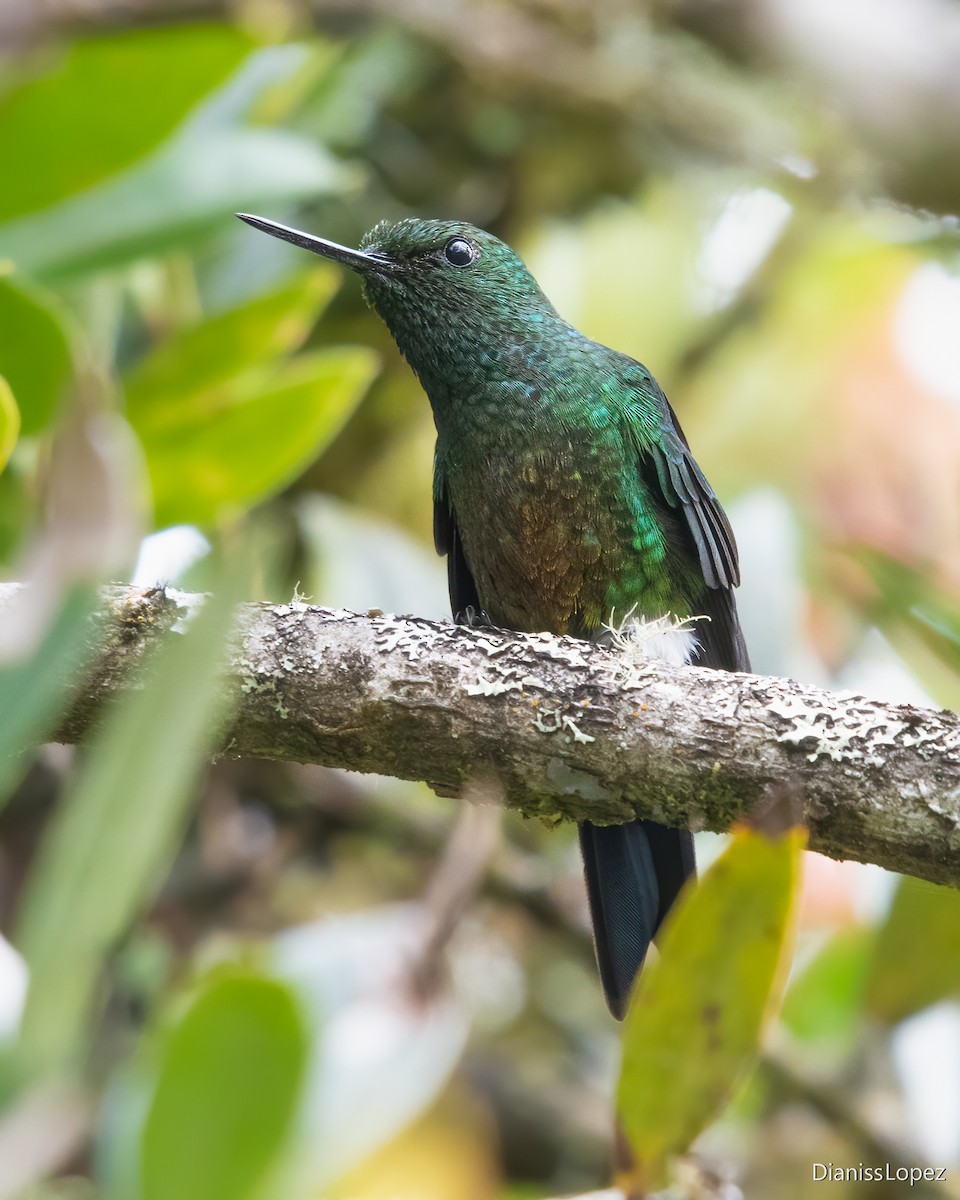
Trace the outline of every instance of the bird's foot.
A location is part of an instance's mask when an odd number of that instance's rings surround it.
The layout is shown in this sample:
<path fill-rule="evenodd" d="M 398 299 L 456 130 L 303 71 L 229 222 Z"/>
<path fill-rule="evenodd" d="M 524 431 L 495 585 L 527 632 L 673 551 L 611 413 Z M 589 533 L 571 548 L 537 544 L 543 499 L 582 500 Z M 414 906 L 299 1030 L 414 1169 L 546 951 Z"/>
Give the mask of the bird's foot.
<path fill-rule="evenodd" d="M 495 624 L 485 610 L 475 608 L 472 604 L 454 614 L 454 623 L 474 629 L 499 629 L 500 627 Z"/>

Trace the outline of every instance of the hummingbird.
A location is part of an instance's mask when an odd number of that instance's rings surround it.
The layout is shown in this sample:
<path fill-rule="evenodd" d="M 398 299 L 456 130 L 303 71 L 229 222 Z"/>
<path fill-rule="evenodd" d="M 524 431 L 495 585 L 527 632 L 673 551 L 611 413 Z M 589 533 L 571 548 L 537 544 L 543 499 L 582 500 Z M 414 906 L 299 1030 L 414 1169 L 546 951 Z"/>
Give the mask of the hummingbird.
<path fill-rule="evenodd" d="M 739 582 L 738 554 L 729 522 L 691 452 L 676 415 L 653 376 L 639 361 L 589 339 L 561 317 L 517 254 L 492 234 L 465 222 L 411 218 L 378 223 L 355 250 L 255 215 L 236 214 L 255 228 L 340 264 L 359 274 L 366 300 L 382 318 L 430 400 L 437 432 L 433 484 L 436 551 L 446 556 L 451 609 L 456 621 L 603 641 L 619 613 L 635 626 L 675 617 L 670 633 L 648 640 L 655 653 L 672 661 L 734 671 L 750 670 L 733 594 Z M 612 1015 L 622 1018 L 651 941 L 695 865 L 692 834 L 638 818 L 620 826 L 579 822 L 579 836 L 600 979 Z"/>

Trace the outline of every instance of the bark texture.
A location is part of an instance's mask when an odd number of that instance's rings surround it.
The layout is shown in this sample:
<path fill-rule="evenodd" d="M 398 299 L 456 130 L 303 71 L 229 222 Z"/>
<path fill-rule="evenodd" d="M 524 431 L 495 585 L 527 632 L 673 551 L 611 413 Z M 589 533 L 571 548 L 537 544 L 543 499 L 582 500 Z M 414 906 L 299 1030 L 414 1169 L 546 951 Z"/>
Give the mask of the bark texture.
<path fill-rule="evenodd" d="M 235 717 L 222 753 L 229 756 L 283 759 L 424 780 L 443 795 L 461 794 L 470 782 L 496 776 L 506 804 L 532 816 L 616 823 L 638 815 L 674 825 L 722 831 L 767 793 L 788 789 L 799 798 L 814 848 L 837 858 L 852 858 L 940 882 L 960 884 L 960 714 L 808 688 L 788 679 L 670 667 L 643 657 L 639 646 L 603 647 L 567 638 L 458 627 L 424 619 L 348 612 L 292 603 L 242 605 L 224 683 L 233 694 Z M 153 643 L 182 629 L 203 598 L 171 590 L 106 588 L 96 623 L 99 640 L 87 678 L 56 735 L 66 743 L 84 740 L 105 700 L 137 682 L 135 668 Z M 0 584 L 0 620 L 17 586 Z"/>

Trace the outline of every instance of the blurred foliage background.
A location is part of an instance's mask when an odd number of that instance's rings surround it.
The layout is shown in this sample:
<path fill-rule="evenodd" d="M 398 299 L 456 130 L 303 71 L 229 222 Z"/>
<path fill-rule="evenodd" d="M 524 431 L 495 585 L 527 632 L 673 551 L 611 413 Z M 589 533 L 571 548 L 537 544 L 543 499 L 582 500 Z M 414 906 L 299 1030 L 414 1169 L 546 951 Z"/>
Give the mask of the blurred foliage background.
<path fill-rule="evenodd" d="M 429 916 L 444 885 L 436 861 L 456 864 L 455 806 L 414 785 L 266 762 L 207 762 L 219 721 L 212 686 L 231 599 L 287 599 L 444 616 L 445 574 L 430 545 L 432 422 L 424 397 L 351 278 L 236 223 L 233 210 L 259 211 L 352 245 L 380 217 L 464 216 L 515 244 L 563 314 L 593 336 L 643 359 L 666 389 L 734 522 L 744 564 L 740 606 L 755 669 L 891 698 L 960 707 L 960 10 L 951 0 L 602 0 L 315 0 L 3 0 L 0 32 L 0 571 L 34 586 L 31 601 L 10 605 L 0 635 L 0 1105 L 0 1197 L 237 1200 L 252 1196 L 526 1200 L 605 1185 L 619 1041 L 596 981 L 572 834 L 505 817 L 470 905 L 440 946 Z M 697 1144 L 701 1194 L 801 1198 L 816 1190 L 810 1164 L 935 1163 L 954 1175 L 910 1194 L 960 1195 L 960 904 L 954 892 L 808 856 L 797 958 L 764 1062 Z M 109 578 L 214 590 L 220 598 L 176 651 L 149 665 L 151 685 L 107 716 L 95 746 L 9 756 L 50 729 L 86 639 L 93 587 Z M 427 945 L 436 956 L 429 986 L 410 986 Z M 856 1197 L 876 1184 L 832 1183 L 832 1195 Z"/>

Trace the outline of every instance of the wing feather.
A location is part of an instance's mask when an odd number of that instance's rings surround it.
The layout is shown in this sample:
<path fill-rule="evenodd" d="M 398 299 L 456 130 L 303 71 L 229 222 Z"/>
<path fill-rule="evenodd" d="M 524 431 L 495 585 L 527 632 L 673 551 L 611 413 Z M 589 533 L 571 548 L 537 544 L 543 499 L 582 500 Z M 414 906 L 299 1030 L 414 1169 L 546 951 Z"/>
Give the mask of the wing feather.
<path fill-rule="evenodd" d="M 435 468 L 434 489 L 434 540 L 437 553 L 447 558 L 448 589 L 452 614 L 456 623 L 463 623 L 471 619 L 469 614 L 479 617 L 481 610 L 476 585 L 465 557 L 454 510 L 442 475 L 437 464 Z"/>
<path fill-rule="evenodd" d="M 638 451 L 640 472 L 647 477 L 655 476 L 663 501 L 680 515 L 691 542 L 690 551 L 695 552 L 707 589 L 701 603 L 706 621 L 700 622 L 696 633 L 700 644 L 695 664 L 728 670 L 747 671 L 751 669 L 732 591 L 740 582 L 738 554 L 731 526 L 713 490 L 692 455 L 678 418 L 658 385 L 642 367 L 635 383 L 636 401 L 627 405 L 626 416 Z"/>
<path fill-rule="evenodd" d="M 635 386 L 636 399 L 626 407 L 627 420 L 643 462 L 653 466 L 663 498 L 671 508 L 679 509 L 692 538 L 705 582 L 712 589 L 730 589 L 740 583 L 739 564 L 733 532 L 713 490 L 694 459 L 675 413 L 660 388 L 642 367 Z"/>

